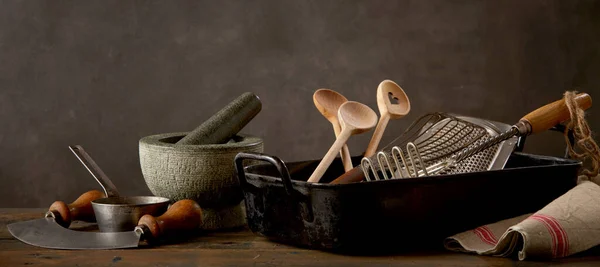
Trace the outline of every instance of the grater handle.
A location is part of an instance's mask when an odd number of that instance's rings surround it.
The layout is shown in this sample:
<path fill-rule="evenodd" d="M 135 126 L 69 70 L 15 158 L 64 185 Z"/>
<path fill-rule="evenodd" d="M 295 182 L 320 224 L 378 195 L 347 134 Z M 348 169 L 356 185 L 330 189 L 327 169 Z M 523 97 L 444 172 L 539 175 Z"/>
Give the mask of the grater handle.
<path fill-rule="evenodd" d="M 539 108 L 524 116 L 520 121 L 525 121 L 530 125 L 531 129 L 526 133 L 520 133 L 523 134 L 535 134 L 550 129 L 556 125 L 570 118 L 570 114 L 565 102 L 564 98 Z M 590 108 L 592 104 L 592 100 L 589 94 L 585 93 L 580 93 L 575 96 L 575 100 L 579 106 L 584 110 Z"/>
<path fill-rule="evenodd" d="M 285 189 L 287 194 L 291 196 L 293 191 L 293 187 L 289 173 L 287 167 L 283 161 L 277 157 L 264 154 L 260 153 L 240 152 L 235 156 L 234 160 L 236 176 L 237 176 L 239 181 L 240 185 L 245 186 L 247 185 L 247 181 L 243 164 L 243 160 L 255 160 L 268 162 L 276 167 L 279 173 L 279 178 L 281 178 Z"/>

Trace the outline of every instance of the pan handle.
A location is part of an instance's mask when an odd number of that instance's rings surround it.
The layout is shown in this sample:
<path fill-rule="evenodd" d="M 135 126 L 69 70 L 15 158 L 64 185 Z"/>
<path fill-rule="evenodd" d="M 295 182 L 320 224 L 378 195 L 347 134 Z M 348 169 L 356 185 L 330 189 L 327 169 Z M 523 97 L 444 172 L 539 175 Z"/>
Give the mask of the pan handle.
<path fill-rule="evenodd" d="M 235 157 L 234 161 L 236 174 L 240 183 L 240 185 L 245 186 L 247 185 L 247 181 L 243 164 L 243 160 L 255 160 L 268 162 L 276 167 L 279 173 L 279 176 L 282 180 L 286 193 L 291 197 L 293 192 L 293 187 L 289 173 L 288 169 L 283 161 L 277 157 L 259 153 L 243 152 L 239 152 Z"/>
<path fill-rule="evenodd" d="M 551 130 L 556 131 L 564 134 L 565 130 L 567 130 L 567 135 L 569 142 L 570 145 L 573 146 L 575 145 L 575 140 L 574 133 L 572 129 L 567 129 L 566 125 L 562 124 L 558 124 L 549 130 Z M 568 147 L 568 145 L 565 149 L 565 151 L 564 158 L 569 159 L 570 157 Z"/>

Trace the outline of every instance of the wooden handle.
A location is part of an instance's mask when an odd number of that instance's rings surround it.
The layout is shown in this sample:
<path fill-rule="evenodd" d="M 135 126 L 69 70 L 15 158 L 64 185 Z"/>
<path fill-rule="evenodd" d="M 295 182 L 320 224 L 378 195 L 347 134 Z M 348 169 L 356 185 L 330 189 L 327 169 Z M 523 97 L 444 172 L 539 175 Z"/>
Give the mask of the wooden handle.
<path fill-rule="evenodd" d="M 351 130 L 343 130 L 338 137 L 334 143 L 313 172 L 307 181 L 313 183 L 319 182 L 323 175 L 327 170 L 334 159 L 336 154 L 337 154 L 349 138 L 351 134 Z"/>
<path fill-rule="evenodd" d="M 353 168 L 351 156 L 348 147 L 345 143 L 340 152 L 341 159 L 344 167 L 345 171 L 349 171 Z M 332 122 L 336 139 L 339 135 L 341 131 L 341 126 L 340 128 L 339 122 L 333 121 L 335 122 Z"/>
<path fill-rule="evenodd" d="M 360 182 L 365 178 L 364 174 L 360 166 L 358 166 L 345 173 L 334 180 L 329 183 L 331 184 L 346 184 Z"/>
<path fill-rule="evenodd" d="M 556 125 L 569 119 L 570 117 L 569 111 L 563 98 L 539 108 L 523 117 L 520 121 L 527 121 L 531 126 L 531 130 L 530 134 L 533 134 L 550 129 Z M 592 103 L 591 97 L 586 93 L 580 93 L 575 96 L 575 100 L 581 109 L 585 110 L 591 107 Z"/>
<path fill-rule="evenodd" d="M 380 142 L 386 127 L 389 121 L 390 117 L 388 113 L 382 113 L 379 120 L 370 142 L 368 146 L 364 155 L 365 157 L 369 157 L 373 155 L 376 151 Z"/>
<path fill-rule="evenodd" d="M 199 205 L 194 201 L 189 199 L 185 199 L 176 202 L 162 215 L 156 218 L 148 214 L 141 217 L 138 223 L 139 226 L 145 226 L 149 229 L 153 239 L 156 239 L 170 233 L 188 230 L 193 230 L 199 228 L 202 223 L 202 211 Z"/>
<path fill-rule="evenodd" d="M 341 157 L 345 172 L 350 170 L 353 168 L 351 156 L 347 144 L 344 144 L 341 150 Z"/>
<path fill-rule="evenodd" d="M 89 222 L 95 222 L 95 215 L 92 206 L 91 201 L 101 198 L 103 198 L 106 196 L 100 191 L 96 190 L 92 190 L 85 193 L 78 197 L 75 201 L 70 204 L 66 204 L 62 201 L 56 201 L 49 207 L 49 211 L 58 213 L 61 218 L 57 218 L 57 222 L 64 227 L 69 227 L 71 222 L 77 220 Z"/>

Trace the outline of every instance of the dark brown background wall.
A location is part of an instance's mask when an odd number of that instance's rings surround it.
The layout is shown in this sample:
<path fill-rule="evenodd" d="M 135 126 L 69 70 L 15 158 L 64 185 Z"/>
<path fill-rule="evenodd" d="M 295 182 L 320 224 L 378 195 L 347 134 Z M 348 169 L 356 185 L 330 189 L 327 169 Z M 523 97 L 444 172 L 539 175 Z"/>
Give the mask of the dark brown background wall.
<path fill-rule="evenodd" d="M 0 207 L 47 207 L 54 199 L 73 200 L 83 191 L 99 187 L 66 146 L 79 143 L 89 152 L 125 195 L 150 194 L 140 173 L 137 141 L 144 136 L 158 133 L 191 130 L 244 91 L 250 91 L 260 95 L 264 110 L 242 131 L 265 138 L 265 151 L 288 161 L 321 158 L 334 139 L 331 127 L 312 105 L 312 93 L 318 88 L 331 88 L 376 110 L 375 89 L 382 79 L 393 79 L 405 89 L 412 102 L 411 114 L 400 121 L 392 121 L 381 144 L 388 143 L 416 118 L 430 111 L 447 111 L 512 123 L 534 108 L 560 98 L 565 90 L 580 89 L 600 100 L 600 2 L 593 1 L 279 1 L 0 1 L 0 203 Z M 546 133 L 528 139 L 526 152 L 562 156 L 564 141 L 559 133 Z M 353 139 L 348 143 L 353 154 L 363 152 L 371 133 Z M 593 130 L 600 131 L 600 113 L 595 106 L 588 114 Z"/>

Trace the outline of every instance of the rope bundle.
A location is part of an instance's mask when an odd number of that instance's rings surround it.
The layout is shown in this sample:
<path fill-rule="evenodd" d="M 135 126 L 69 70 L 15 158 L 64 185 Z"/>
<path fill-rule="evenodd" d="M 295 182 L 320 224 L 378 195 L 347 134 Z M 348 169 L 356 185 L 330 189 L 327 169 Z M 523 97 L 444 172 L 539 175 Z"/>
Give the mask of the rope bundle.
<path fill-rule="evenodd" d="M 589 159 L 591 163 L 591 169 L 583 169 L 582 174 L 586 176 L 590 179 L 598 175 L 600 167 L 600 149 L 592 137 L 592 133 L 585 119 L 585 114 L 584 110 L 580 108 L 574 99 L 577 92 L 575 91 L 567 91 L 564 95 L 566 105 L 570 113 L 570 121 L 566 126 L 564 134 L 568 148 L 568 153 L 572 158 L 583 161 Z M 573 146 L 568 138 L 569 129 L 573 131 L 575 141 Z M 574 151 L 577 149 L 582 150 L 582 152 Z"/>

